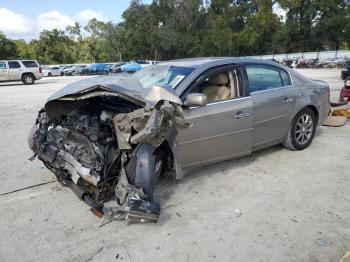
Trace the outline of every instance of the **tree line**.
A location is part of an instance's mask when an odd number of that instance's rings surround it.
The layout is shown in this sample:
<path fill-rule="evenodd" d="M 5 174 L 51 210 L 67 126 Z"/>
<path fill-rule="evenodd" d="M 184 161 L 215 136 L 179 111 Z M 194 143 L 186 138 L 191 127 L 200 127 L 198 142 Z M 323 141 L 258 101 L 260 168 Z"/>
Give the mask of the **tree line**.
<path fill-rule="evenodd" d="M 151 4 L 143 4 L 141 0 L 132 0 L 128 9 L 124 11 L 122 23 L 104 22 L 92 18 L 85 27 L 76 22 L 74 26 L 68 26 L 64 31 L 56 29 L 42 31 L 38 38 L 27 42 L 23 40 L 11 40 L 0 32 L 0 59 L 11 59 L 15 58 L 36 59 L 43 64 L 59 64 L 101 62 L 126 61 L 138 59 L 165 60 L 188 57 L 209 56 L 241 56 L 280 53 L 346 49 L 350 48 L 350 0 L 188 0 L 153 0 Z"/>

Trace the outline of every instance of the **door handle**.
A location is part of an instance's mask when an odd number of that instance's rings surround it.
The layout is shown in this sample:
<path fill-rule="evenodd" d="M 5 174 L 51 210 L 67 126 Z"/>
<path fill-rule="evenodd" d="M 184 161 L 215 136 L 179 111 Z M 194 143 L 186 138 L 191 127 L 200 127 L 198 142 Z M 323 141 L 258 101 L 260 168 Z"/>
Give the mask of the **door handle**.
<path fill-rule="evenodd" d="M 285 103 L 290 103 L 294 101 L 293 98 L 289 98 L 287 97 L 283 99 L 282 102 Z"/>
<path fill-rule="evenodd" d="M 247 117 L 250 116 L 250 113 L 243 113 L 240 111 L 238 112 L 237 113 L 234 117 L 236 119 L 242 119 Z"/>

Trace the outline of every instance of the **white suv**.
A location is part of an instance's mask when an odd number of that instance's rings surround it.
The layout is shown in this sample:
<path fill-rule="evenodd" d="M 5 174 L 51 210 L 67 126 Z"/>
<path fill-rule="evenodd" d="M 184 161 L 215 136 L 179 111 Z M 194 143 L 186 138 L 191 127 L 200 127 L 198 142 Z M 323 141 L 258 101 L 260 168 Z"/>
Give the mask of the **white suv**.
<path fill-rule="evenodd" d="M 30 85 L 28 84 L 33 84 L 35 80 L 41 79 L 44 75 L 41 67 L 37 61 L 33 60 L 9 60 L 7 61 L 0 61 L 0 82 L 17 81 L 21 81 L 25 84 Z"/>

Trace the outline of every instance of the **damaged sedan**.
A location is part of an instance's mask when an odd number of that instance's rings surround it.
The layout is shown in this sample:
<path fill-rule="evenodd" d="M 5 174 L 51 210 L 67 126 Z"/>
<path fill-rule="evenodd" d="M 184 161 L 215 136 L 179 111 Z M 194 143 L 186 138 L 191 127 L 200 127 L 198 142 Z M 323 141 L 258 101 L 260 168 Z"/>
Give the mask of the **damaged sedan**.
<path fill-rule="evenodd" d="M 29 136 L 28 143 L 34 154 L 32 160 L 37 157 L 53 172 L 61 184 L 72 189 L 80 199 L 90 206 L 93 213 L 98 216 L 124 214 L 127 220 L 141 222 L 156 222 L 160 213 L 160 206 L 154 198 L 154 192 L 157 182 L 162 175 L 169 174 L 179 179 L 196 168 L 216 162 L 249 155 L 256 150 L 282 143 L 286 147 L 292 150 L 302 150 L 309 146 L 314 136 L 316 128 L 327 118 L 329 107 L 329 88 L 326 83 L 308 79 L 295 71 L 269 61 L 233 58 L 198 58 L 169 61 L 150 66 L 132 75 L 126 74 L 86 79 L 71 84 L 49 97 L 45 107 L 39 111 L 38 116 Z"/>

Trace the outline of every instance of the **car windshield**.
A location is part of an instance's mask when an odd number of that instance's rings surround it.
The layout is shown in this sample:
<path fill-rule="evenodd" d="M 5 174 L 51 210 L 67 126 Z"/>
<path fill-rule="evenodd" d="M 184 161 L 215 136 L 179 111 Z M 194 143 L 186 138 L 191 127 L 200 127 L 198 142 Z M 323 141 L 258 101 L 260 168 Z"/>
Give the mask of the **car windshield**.
<path fill-rule="evenodd" d="M 142 84 L 143 88 L 149 88 L 156 85 L 161 86 L 170 86 L 175 89 L 177 85 L 185 79 L 194 69 L 190 67 L 184 67 L 164 65 L 153 65 L 155 66 L 150 66 L 143 69 L 135 73 L 134 75 L 139 81 Z"/>

